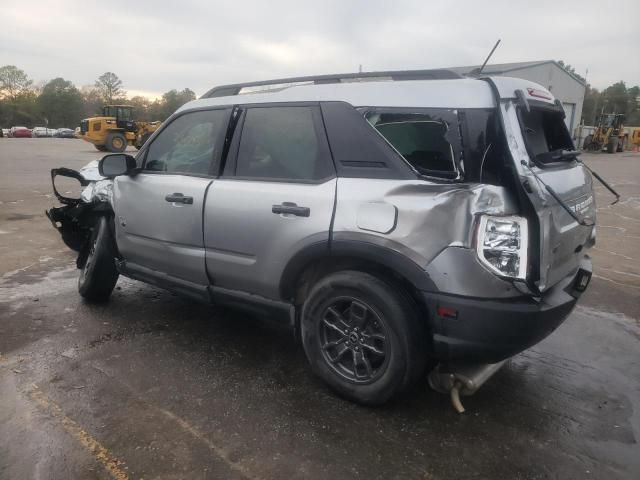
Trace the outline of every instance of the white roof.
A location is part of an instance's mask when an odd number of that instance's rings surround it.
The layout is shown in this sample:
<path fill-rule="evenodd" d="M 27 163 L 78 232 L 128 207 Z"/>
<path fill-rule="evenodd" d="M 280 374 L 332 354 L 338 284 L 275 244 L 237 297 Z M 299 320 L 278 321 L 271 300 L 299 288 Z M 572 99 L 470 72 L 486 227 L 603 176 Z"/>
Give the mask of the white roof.
<path fill-rule="evenodd" d="M 447 79 L 438 80 L 373 81 L 291 86 L 276 91 L 244 94 L 222 97 L 207 98 L 195 100 L 184 105 L 178 111 L 211 106 L 218 106 L 238 104 L 256 104 L 281 102 L 330 101 L 344 101 L 355 107 L 363 106 L 384 107 L 445 108 L 449 109 L 464 108 L 492 108 L 497 105 L 488 82 L 476 79 Z M 513 98 L 515 89 L 531 87 L 548 91 L 539 85 L 526 80 L 507 77 L 493 77 L 502 98 Z"/>

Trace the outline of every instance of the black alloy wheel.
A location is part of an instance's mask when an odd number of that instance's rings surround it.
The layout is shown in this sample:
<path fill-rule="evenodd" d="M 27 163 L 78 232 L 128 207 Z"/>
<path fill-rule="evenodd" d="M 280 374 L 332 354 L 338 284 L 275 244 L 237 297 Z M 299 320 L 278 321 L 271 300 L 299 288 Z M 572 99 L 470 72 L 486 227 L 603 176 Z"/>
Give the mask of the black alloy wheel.
<path fill-rule="evenodd" d="M 337 299 L 325 310 L 322 321 L 319 325 L 319 336 L 323 356 L 332 370 L 347 380 L 358 383 L 368 383 L 375 380 L 384 370 L 388 362 L 387 349 L 391 348 L 387 340 L 385 324 L 378 314 L 367 304 L 357 299 L 350 297 L 342 297 Z"/>

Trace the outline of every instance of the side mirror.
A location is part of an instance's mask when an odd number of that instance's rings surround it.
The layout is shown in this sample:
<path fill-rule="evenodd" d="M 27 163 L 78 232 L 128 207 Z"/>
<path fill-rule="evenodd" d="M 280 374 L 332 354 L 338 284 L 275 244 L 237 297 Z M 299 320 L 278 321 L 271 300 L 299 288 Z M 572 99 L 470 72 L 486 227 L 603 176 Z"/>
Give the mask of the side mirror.
<path fill-rule="evenodd" d="M 100 161 L 98 166 L 99 174 L 104 177 L 108 178 L 112 178 L 123 175 L 130 175 L 136 168 L 136 160 L 130 155 L 117 153 L 115 154 L 110 154 L 103 157 Z"/>

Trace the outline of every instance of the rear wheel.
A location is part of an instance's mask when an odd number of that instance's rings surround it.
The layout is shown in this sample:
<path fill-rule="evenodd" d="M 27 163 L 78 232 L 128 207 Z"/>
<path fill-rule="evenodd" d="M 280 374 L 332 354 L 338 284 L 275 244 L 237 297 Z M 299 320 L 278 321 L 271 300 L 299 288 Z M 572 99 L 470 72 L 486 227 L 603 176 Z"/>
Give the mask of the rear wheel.
<path fill-rule="evenodd" d="M 627 144 L 627 138 L 626 136 L 622 138 L 624 139 L 619 140 L 617 152 L 623 152 L 626 150 Z"/>
<path fill-rule="evenodd" d="M 615 137 L 611 137 L 608 142 L 607 147 L 607 152 L 610 153 L 614 153 L 617 151 L 619 138 Z"/>
<path fill-rule="evenodd" d="M 94 228 L 90 239 L 85 261 L 82 266 L 78 283 L 78 288 L 80 295 L 90 301 L 100 302 L 107 301 L 116 284 L 119 275 L 115 263 L 115 249 L 109 228 L 107 219 L 104 217 L 100 217 Z"/>
<path fill-rule="evenodd" d="M 356 271 L 344 271 L 332 274 L 319 281 L 310 293 L 302 311 L 301 330 L 304 349 L 313 371 L 340 395 L 360 404 L 381 405 L 414 384 L 423 375 L 426 363 L 425 335 L 412 300 L 398 288 L 367 273 Z"/>
<path fill-rule="evenodd" d="M 127 141 L 125 137 L 122 133 L 117 132 L 113 132 L 108 135 L 105 145 L 108 151 L 116 153 L 122 152 L 126 149 L 127 145 Z"/>

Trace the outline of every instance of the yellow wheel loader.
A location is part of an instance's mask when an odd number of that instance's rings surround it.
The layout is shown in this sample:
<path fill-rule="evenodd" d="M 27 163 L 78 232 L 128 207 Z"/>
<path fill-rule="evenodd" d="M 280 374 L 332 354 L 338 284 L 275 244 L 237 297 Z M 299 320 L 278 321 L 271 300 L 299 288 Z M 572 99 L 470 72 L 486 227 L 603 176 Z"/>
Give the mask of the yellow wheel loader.
<path fill-rule="evenodd" d="M 598 116 L 594 132 L 586 137 L 584 141 L 583 148 L 585 150 L 600 151 L 605 150 L 609 153 L 621 152 L 625 150 L 629 141 L 628 134 L 625 133 L 625 129 L 623 124 L 625 117 L 623 114 L 603 114 Z"/>
<path fill-rule="evenodd" d="M 129 144 L 140 149 L 155 130 L 160 126 L 161 122 L 145 122 L 133 120 L 133 107 L 126 105 L 108 105 L 103 107 L 102 115 L 82 120 L 80 126 L 80 135 L 82 139 L 94 145 L 99 151 L 112 152 L 123 152 Z"/>

